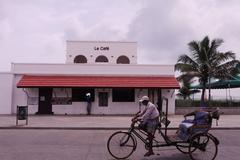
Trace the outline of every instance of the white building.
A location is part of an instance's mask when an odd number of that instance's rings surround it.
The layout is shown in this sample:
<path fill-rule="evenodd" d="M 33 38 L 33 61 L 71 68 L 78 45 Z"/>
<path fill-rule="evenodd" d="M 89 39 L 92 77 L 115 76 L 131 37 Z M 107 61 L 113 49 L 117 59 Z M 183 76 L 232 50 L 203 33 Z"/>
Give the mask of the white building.
<path fill-rule="evenodd" d="M 131 114 L 136 113 L 139 109 L 139 99 L 144 95 L 148 95 L 153 103 L 158 104 L 159 108 L 163 105 L 162 101 L 163 97 L 168 100 L 169 113 L 174 115 L 175 107 L 175 98 L 174 89 L 180 88 L 174 76 L 174 65 L 145 65 L 137 64 L 137 42 L 111 42 L 67 41 L 66 64 L 34 64 L 12 63 L 11 73 L 0 73 L 0 90 L 1 88 L 0 97 L 1 101 L 0 106 L 0 114 L 12 114 L 16 113 L 17 105 L 29 105 L 29 114 L 86 114 L 86 93 L 91 93 L 92 109 L 91 114 Z"/>

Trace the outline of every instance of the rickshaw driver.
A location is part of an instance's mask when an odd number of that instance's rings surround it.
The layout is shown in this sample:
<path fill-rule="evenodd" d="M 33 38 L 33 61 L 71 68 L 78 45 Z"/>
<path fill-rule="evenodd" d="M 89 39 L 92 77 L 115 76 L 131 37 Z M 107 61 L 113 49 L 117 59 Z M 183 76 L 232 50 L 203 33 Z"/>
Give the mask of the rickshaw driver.
<path fill-rule="evenodd" d="M 140 99 L 139 103 L 140 101 L 145 107 L 145 108 L 142 112 L 138 112 L 134 118 L 132 118 L 132 122 L 134 123 L 138 121 L 140 121 L 140 123 L 139 127 L 146 131 L 147 132 L 147 136 L 149 141 L 149 149 L 147 153 L 143 156 L 149 156 L 154 155 L 154 153 L 152 147 L 152 143 L 156 129 L 159 123 L 159 113 L 157 108 L 154 104 L 149 101 L 149 97 L 148 96 L 144 96 Z"/>

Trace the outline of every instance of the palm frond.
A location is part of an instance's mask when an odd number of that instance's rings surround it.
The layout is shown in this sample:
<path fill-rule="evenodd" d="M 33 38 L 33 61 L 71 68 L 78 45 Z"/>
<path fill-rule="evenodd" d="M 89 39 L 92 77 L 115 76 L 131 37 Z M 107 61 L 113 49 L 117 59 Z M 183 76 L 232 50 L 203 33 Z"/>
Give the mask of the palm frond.
<path fill-rule="evenodd" d="M 212 64 L 217 57 L 218 57 L 218 53 L 217 49 L 223 42 L 223 40 L 221 39 L 215 39 L 211 41 L 211 44 L 207 54 L 208 54 L 209 62 L 210 63 Z"/>
<path fill-rule="evenodd" d="M 182 63 L 178 63 L 176 64 L 175 65 L 175 71 L 186 72 L 190 72 L 195 71 L 196 73 L 197 69 L 195 66 L 188 64 Z"/>
<path fill-rule="evenodd" d="M 190 82 L 194 77 L 198 77 L 199 75 L 199 73 L 197 72 L 187 72 L 183 74 L 182 74 L 179 76 L 177 78 L 178 81 L 189 81 Z"/>
<path fill-rule="evenodd" d="M 236 67 L 239 63 L 239 61 L 237 60 L 232 60 L 218 66 L 216 66 L 212 72 L 212 76 L 219 79 L 227 79 L 231 77 L 233 75 L 238 73 L 236 72 L 239 72 L 238 68 Z"/>
<path fill-rule="evenodd" d="M 220 45 L 222 45 L 223 42 L 225 42 L 221 39 L 214 39 L 213 41 L 212 39 L 211 45 L 209 51 L 212 53 L 214 53 Z"/>
<path fill-rule="evenodd" d="M 185 82 L 189 82 L 190 83 L 193 77 L 183 74 L 181 75 L 176 78 L 178 82 L 179 81 L 180 81 L 184 83 Z"/>
<path fill-rule="evenodd" d="M 234 53 L 230 51 L 224 53 L 218 52 L 218 53 L 216 57 L 213 57 L 213 62 L 212 60 L 213 65 L 219 65 L 225 62 L 226 61 L 230 60 L 234 60 L 236 58 L 235 53 Z"/>
<path fill-rule="evenodd" d="M 195 62 L 192 58 L 187 55 L 181 55 L 180 57 L 179 55 L 178 62 L 183 62 L 181 63 L 187 64 L 193 66 L 191 67 L 194 71 L 195 70 L 199 67 L 197 62 Z"/>
<path fill-rule="evenodd" d="M 200 52 L 197 54 L 199 54 L 198 57 L 198 63 L 207 63 L 209 60 L 208 49 L 209 51 L 209 39 L 207 35 L 203 40 L 199 42 L 200 48 Z"/>
<path fill-rule="evenodd" d="M 189 43 L 188 44 L 189 49 L 195 58 L 197 59 L 198 57 L 197 58 L 199 51 L 200 53 L 200 49 L 199 44 L 197 41 L 192 41 Z"/>
<path fill-rule="evenodd" d="M 223 68 L 228 69 L 235 67 L 239 64 L 239 61 L 237 60 L 230 60 L 232 61 L 228 61 L 218 66 L 216 66 L 216 69 L 220 68 L 221 69 L 225 69 Z"/>
<path fill-rule="evenodd" d="M 200 43 L 201 46 L 204 46 L 208 51 L 209 45 L 210 40 L 209 40 L 208 36 L 205 36 L 201 42 Z"/>

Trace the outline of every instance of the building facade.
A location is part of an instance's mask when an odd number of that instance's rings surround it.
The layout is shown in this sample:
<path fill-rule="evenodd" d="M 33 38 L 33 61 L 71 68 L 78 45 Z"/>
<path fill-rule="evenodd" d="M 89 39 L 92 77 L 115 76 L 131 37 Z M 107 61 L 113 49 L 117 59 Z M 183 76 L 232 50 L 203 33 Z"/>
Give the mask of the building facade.
<path fill-rule="evenodd" d="M 174 65 L 145 65 L 137 63 L 137 43 L 135 42 L 77 41 L 67 41 L 66 60 L 66 64 L 34 64 L 12 63 L 11 73 L 1 73 L 0 76 L 1 81 L 0 88 L 6 92 L 0 93 L 0 98 L 4 101 L 0 105 L 0 114 L 14 114 L 18 105 L 28 105 L 30 114 L 87 114 L 87 105 L 86 94 L 90 92 L 91 114 L 133 114 L 143 107 L 139 105 L 139 99 L 144 95 L 148 95 L 153 103 L 159 106 L 159 108 L 163 108 L 166 103 L 163 99 L 167 100 L 170 115 L 175 113 L 175 96 L 174 92 L 179 86 L 174 76 Z"/>

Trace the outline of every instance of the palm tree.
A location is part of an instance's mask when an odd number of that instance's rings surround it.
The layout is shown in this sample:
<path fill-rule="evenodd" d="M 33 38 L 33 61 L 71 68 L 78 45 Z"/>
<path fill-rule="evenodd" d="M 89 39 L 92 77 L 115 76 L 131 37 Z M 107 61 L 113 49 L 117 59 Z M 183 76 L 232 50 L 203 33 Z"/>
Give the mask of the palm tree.
<path fill-rule="evenodd" d="M 190 97 L 192 94 L 199 93 L 200 91 L 196 89 L 190 89 L 191 79 L 192 78 L 186 77 L 181 77 L 181 76 L 176 79 L 181 82 L 181 88 L 179 90 L 179 94 L 178 92 L 177 96 L 181 97 L 185 100 L 186 99 L 190 99 Z"/>
<path fill-rule="evenodd" d="M 175 69 L 176 71 L 180 71 L 181 75 L 180 78 L 182 78 L 187 77 L 191 79 L 194 78 L 198 78 L 199 83 L 204 87 L 202 89 L 201 102 L 204 103 L 204 98 L 205 94 L 206 86 L 208 82 L 210 83 L 211 78 L 222 79 L 226 79 L 230 77 L 235 71 L 236 73 L 236 65 L 239 64 L 239 60 L 235 60 L 235 53 L 234 53 L 230 51 L 224 52 L 220 52 L 217 50 L 219 46 L 223 43 L 223 39 L 213 39 L 210 43 L 210 41 L 208 36 L 204 37 L 202 41 L 191 41 L 188 45 L 190 52 L 190 56 L 185 54 L 180 56 L 179 56 L 176 66 L 175 64 Z M 210 99 L 210 86 L 209 88 L 209 101 Z"/>

